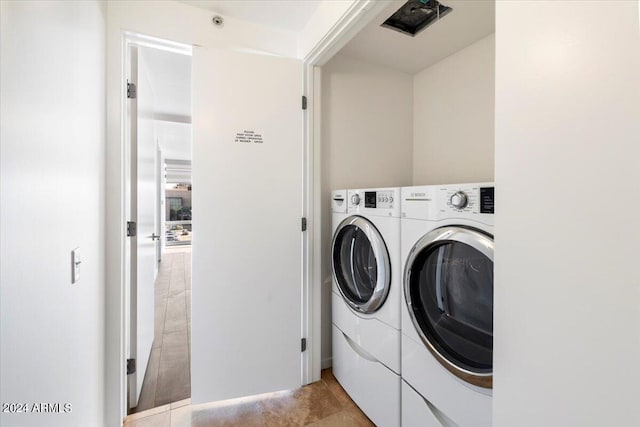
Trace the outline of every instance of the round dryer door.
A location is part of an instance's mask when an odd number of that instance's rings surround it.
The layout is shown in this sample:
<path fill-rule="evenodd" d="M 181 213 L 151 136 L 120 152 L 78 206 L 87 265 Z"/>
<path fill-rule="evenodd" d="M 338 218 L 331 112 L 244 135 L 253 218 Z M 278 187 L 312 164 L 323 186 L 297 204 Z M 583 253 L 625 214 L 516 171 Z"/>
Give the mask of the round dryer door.
<path fill-rule="evenodd" d="M 405 296 L 410 316 L 422 340 L 437 360 L 454 375 L 473 385 L 488 388 L 492 388 L 493 312 L 493 258 L 494 246 L 492 237 L 475 229 L 460 227 L 442 227 L 428 233 L 420 239 L 412 249 L 406 263 L 404 280 Z"/>
<path fill-rule="evenodd" d="M 335 232 L 332 244 L 332 267 L 334 279 L 344 299 L 353 309 L 363 313 L 373 313 L 383 305 L 388 294 L 391 278 L 389 255 L 382 236 L 371 222 L 362 217 L 352 215 L 341 222 Z"/>

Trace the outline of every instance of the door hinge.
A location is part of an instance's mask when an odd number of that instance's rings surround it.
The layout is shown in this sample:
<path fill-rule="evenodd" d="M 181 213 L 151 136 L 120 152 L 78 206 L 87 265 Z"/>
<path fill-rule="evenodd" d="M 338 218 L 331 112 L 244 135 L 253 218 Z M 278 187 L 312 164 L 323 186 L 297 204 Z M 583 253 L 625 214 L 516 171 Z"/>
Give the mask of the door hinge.
<path fill-rule="evenodd" d="M 306 338 L 302 338 L 301 341 L 301 352 L 307 351 L 306 350 L 307 346 L 307 342 Z"/>
<path fill-rule="evenodd" d="M 130 375 L 135 373 L 136 371 L 136 359 L 127 359 L 126 362 L 126 369 L 127 375 Z"/>
<path fill-rule="evenodd" d="M 132 221 L 128 221 L 127 224 L 127 237 L 132 237 L 136 236 L 137 232 L 137 229 L 136 222 Z"/>
<path fill-rule="evenodd" d="M 307 229 L 307 221 L 306 217 L 302 217 L 301 220 L 301 231 L 306 231 Z"/>
<path fill-rule="evenodd" d="M 303 95 L 302 98 L 302 110 L 307 110 L 307 97 Z"/>
<path fill-rule="evenodd" d="M 132 99 L 136 99 L 137 97 L 137 89 L 135 84 L 133 83 L 127 82 L 127 98 Z"/>

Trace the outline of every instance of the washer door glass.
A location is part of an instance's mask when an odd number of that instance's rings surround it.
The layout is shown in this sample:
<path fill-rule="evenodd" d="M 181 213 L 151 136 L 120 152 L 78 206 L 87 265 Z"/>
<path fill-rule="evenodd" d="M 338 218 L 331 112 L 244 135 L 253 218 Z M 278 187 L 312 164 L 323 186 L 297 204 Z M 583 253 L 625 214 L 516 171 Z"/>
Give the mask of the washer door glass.
<path fill-rule="evenodd" d="M 471 383 L 486 387 L 492 368 L 493 330 L 493 239 L 479 231 L 455 227 L 444 227 L 428 234 L 414 247 L 406 273 L 406 294 L 410 307 L 410 314 L 421 336 L 442 364 L 455 374 Z"/>
<path fill-rule="evenodd" d="M 368 313 L 376 311 L 383 303 L 388 293 L 390 278 L 389 256 L 383 240 L 376 228 L 368 221 L 361 217 L 354 216 L 346 219 L 339 225 L 334 236 L 332 248 L 332 264 L 335 281 L 346 302 L 353 308 L 361 312 Z"/>

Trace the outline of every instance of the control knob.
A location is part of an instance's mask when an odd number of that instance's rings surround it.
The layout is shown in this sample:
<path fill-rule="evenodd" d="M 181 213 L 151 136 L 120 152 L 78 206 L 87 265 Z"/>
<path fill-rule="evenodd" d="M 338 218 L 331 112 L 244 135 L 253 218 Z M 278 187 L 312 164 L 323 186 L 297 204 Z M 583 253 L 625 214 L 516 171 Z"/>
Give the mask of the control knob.
<path fill-rule="evenodd" d="M 357 194 L 353 194 L 351 198 L 351 201 L 353 205 L 359 205 L 360 203 L 360 196 Z"/>
<path fill-rule="evenodd" d="M 467 206 L 468 202 L 468 198 L 466 194 L 462 191 L 458 191 L 451 196 L 450 201 L 452 206 L 458 209 L 463 209 Z"/>

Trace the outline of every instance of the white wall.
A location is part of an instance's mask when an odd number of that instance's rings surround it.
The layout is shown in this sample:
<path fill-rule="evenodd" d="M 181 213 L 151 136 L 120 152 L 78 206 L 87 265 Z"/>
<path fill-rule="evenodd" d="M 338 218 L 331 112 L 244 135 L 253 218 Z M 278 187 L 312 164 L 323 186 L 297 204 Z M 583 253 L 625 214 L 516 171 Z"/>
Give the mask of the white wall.
<path fill-rule="evenodd" d="M 459 51 L 430 67 L 416 74 L 414 80 L 413 115 L 414 113 L 413 181 L 414 185 L 466 182 L 480 182 L 493 181 L 494 175 L 494 35 L 490 35 Z"/>
<path fill-rule="evenodd" d="M 322 216 L 323 239 L 322 244 L 323 261 L 322 306 L 322 359 L 325 366 L 331 355 L 331 277 L 330 254 L 331 230 L 330 192 L 334 189 L 412 185 L 412 143 L 413 125 L 412 101 L 413 77 L 399 71 L 338 55 L 323 67 L 321 87 L 322 110 L 321 135 Z"/>
<path fill-rule="evenodd" d="M 494 423 L 495 427 L 582 426 L 639 426 L 640 344 L 640 271 L 638 267 L 640 232 L 638 222 L 640 179 L 640 37 L 638 1 L 608 2 L 605 9 L 600 2 L 497 2 L 496 77 L 496 185 L 497 190 L 494 337 Z"/>
<path fill-rule="evenodd" d="M 105 135 L 105 3 L 97 1 L 4 2 L 0 3 L 1 26 L 1 196 L 0 271 L 1 351 L 0 398 L 2 402 L 72 404 L 72 412 L 57 414 L 1 414 L 0 424 L 10 426 L 104 426 L 104 187 Z M 71 249 L 81 247 L 81 278 L 77 284 L 71 284 Z"/>

